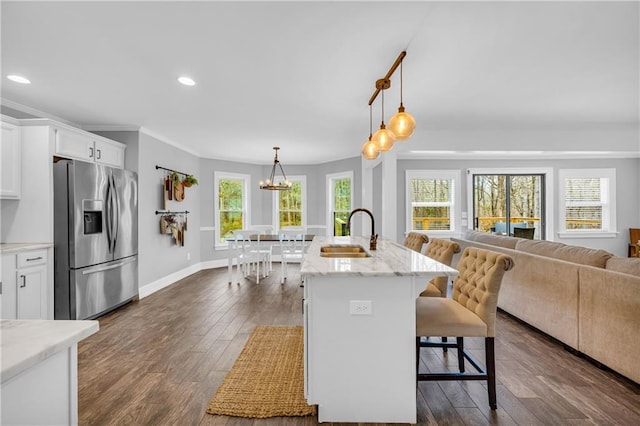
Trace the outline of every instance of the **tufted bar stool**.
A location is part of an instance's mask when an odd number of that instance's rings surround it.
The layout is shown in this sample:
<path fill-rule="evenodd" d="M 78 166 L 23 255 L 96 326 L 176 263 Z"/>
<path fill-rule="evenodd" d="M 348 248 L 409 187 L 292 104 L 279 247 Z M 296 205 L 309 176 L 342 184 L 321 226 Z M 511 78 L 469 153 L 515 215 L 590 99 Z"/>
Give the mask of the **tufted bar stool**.
<path fill-rule="evenodd" d="M 460 248 L 458 244 L 454 242 L 442 239 L 432 238 L 427 246 L 424 254 L 433 259 L 450 267 L 454 255 L 460 251 Z M 426 289 L 419 295 L 422 297 L 446 297 L 447 291 L 448 277 L 444 276 L 440 276 L 432 279 L 427 285 Z"/>
<path fill-rule="evenodd" d="M 497 409 L 494 344 L 497 303 L 499 291 L 504 273 L 512 268 L 514 264 L 512 258 L 507 255 L 473 247 L 466 247 L 457 266 L 459 274 L 454 281 L 452 298 L 434 297 L 418 297 L 416 303 L 416 362 L 417 380 L 422 381 L 461 380 L 487 380 L 489 405 L 493 410 Z M 435 373 L 419 373 L 421 347 L 446 347 L 457 348 L 459 372 Z M 481 366 L 464 348 L 464 337 L 485 337 L 485 369 Z M 456 336 L 456 343 L 422 341 L 421 336 Z M 477 373 L 465 373 L 465 359 L 479 372 Z"/>
<path fill-rule="evenodd" d="M 425 234 L 414 232 L 409 232 L 406 236 L 403 244 L 404 246 L 420 253 L 422 250 L 423 245 L 429 242 L 429 237 Z"/>
<path fill-rule="evenodd" d="M 460 247 L 457 243 L 447 240 L 432 238 L 429 242 L 425 251 L 425 255 L 446 265 L 450 266 L 454 255 L 460 251 Z M 438 276 L 429 281 L 424 291 L 420 292 L 420 297 L 447 297 L 448 276 Z M 447 342 L 447 337 L 443 335 L 442 342 Z M 447 352 L 447 347 L 443 346 L 443 352 Z"/>

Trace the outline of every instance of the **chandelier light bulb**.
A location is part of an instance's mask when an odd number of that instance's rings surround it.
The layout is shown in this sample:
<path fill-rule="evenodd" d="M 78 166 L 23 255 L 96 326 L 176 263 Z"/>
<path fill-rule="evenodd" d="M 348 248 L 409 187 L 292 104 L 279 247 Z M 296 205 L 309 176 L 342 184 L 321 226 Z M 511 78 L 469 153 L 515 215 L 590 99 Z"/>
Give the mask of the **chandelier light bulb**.
<path fill-rule="evenodd" d="M 393 146 L 395 139 L 395 135 L 389 130 L 385 128 L 384 121 L 377 132 L 373 134 L 372 141 L 376 144 L 378 151 L 383 152 L 389 151 Z"/>
<path fill-rule="evenodd" d="M 379 155 L 379 152 L 377 146 L 373 141 L 371 135 L 369 139 L 362 146 L 362 153 L 363 157 L 367 160 L 372 160 L 376 159 Z"/>
<path fill-rule="evenodd" d="M 405 107 L 401 104 L 399 108 L 397 113 L 390 118 L 389 123 L 389 130 L 393 132 L 397 141 L 403 141 L 409 139 L 413 134 L 415 130 L 416 123 L 414 117 L 410 114 L 405 112 Z"/>

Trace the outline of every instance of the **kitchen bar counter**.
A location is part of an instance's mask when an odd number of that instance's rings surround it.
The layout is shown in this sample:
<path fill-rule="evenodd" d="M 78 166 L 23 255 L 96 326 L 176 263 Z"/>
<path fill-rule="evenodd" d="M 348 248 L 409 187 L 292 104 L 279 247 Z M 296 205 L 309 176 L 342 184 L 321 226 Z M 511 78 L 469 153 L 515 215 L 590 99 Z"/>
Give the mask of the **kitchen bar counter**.
<path fill-rule="evenodd" d="M 307 251 L 301 269 L 304 280 L 304 303 L 305 394 L 308 404 L 318 404 L 318 418 L 320 422 L 363 422 L 415 423 L 417 419 L 416 396 L 415 301 L 430 279 L 436 276 L 457 276 L 456 270 L 391 241 L 379 240 L 375 251 L 369 251 L 369 239 L 360 237 L 316 237 Z M 321 246 L 360 245 L 370 257 L 321 257 Z"/>
<path fill-rule="evenodd" d="M 77 342 L 97 332 L 99 328 L 98 321 L 11 320 L 0 320 L 1 389 L 1 415 L 0 424 L 77 424 Z"/>
<path fill-rule="evenodd" d="M 49 248 L 53 247 L 53 243 L 0 243 L 0 253 L 2 254 L 9 253 L 13 253 L 28 250 L 38 249 L 45 248 Z"/>
<path fill-rule="evenodd" d="M 310 244 L 301 267 L 301 274 L 305 276 L 346 276 L 379 277 L 406 276 L 424 277 L 437 275 L 456 276 L 458 272 L 452 268 L 405 247 L 392 241 L 379 239 L 377 245 L 377 250 L 373 251 L 369 250 L 369 239 L 362 237 L 316 237 Z M 360 245 L 371 257 L 357 258 L 326 258 L 319 255 L 321 246 L 339 246 L 342 245 Z"/>

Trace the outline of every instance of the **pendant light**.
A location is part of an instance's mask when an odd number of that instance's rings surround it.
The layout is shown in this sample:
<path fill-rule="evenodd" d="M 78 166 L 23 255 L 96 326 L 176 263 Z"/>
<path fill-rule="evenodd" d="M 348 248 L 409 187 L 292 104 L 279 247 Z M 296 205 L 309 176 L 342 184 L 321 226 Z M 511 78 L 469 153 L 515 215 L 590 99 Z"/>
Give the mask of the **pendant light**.
<path fill-rule="evenodd" d="M 400 106 L 397 113 L 390 118 L 389 123 L 389 130 L 391 130 L 395 136 L 397 141 L 403 141 L 408 139 L 414 134 L 416 123 L 414 117 L 410 114 L 405 112 L 405 109 L 403 105 L 403 77 L 402 60 L 400 63 Z"/>
<path fill-rule="evenodd" d="M 260 181 L 259 184 L 260 189 L 269 190 L 287 190 L 291 189 L 292 184 L 287 178 L 278 159 L 278 151 L 280 148 L 276 146 L 272 148 L 275 150 L 275 157 L 270 176 L 266 181 Z M 279 168 L 282 176 L 281 180 L 276 177 L 276 169 Z"/>
<path fill-rule="evenodd" d="M 365 142 L 362 147 L 362 154 L 365 160 L 372 160 L 376 159 L 379 155 L 379 151 L 377 146 L 372 139 L 372 106 L 370 103 L 370 133 L 368 141 Z"/>
<path fill-rule="evenodd" d="M 390 80 L 386 79 L 381 79 L 376 82 L 376 88 L 382 90 L 382 109 L 381 107 L 382 114 L 382 118 L 380 128 L 372 137 L 372 141 L 377 145 L 378 151 L 383 152 L 389 151 L 393 147 L 393 143 L 395 140 L 395 135 L 390 130 L 386 128 L 384 121 L 384 90 L 390 87 Z"/>

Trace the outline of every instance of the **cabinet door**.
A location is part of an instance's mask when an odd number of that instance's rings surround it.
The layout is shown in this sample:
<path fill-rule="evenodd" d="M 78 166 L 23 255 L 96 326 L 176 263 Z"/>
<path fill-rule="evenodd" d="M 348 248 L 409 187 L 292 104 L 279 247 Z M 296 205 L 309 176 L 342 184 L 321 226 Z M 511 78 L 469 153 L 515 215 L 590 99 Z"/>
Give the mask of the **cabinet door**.
<path fill-rule="evenodd" d="M 68 158 L 73 158 L 91 162 L 95 161 L 95 155 L 94 140 L 90 136 L 64 129 L 55 129 L 55 154 Z"/>
<path fill-rule="evenodd" d="M 17 319 L 46 319 L 46 273 L 47 269 L 45 264 L 41 266 L 19 269 L 17 272 L 18 287 L 17 292 Z"/>
<path fill-rule="evenodd" d="M 95 143 L 95 162 L 113 167 L 124 168 L 124 148 L 104 141 L 96 140 Z"/>
<path fill-rule="evenodd" d="M 2 254 L 2 284 L 1 305 L 1 319 L 16 319 L 17 301 L 16 303 L 17 297 L 16 292 L 17 288 L 16 281 L 16 254 Z"/>
<path fill-rule="evenodd" d="M 9 199 L 19 199 L 21 186 L 21 150 L 20 127 L 9 123 L 1 122 L 2 131 L 0 141 L 0 157 L 1 161 L 0 180 L 0 198 Z"/>

